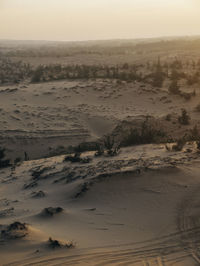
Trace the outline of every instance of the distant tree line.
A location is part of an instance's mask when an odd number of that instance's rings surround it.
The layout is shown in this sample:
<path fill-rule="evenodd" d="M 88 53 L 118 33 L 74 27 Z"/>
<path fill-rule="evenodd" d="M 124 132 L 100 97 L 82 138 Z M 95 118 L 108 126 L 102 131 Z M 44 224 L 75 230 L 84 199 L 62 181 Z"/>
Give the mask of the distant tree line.
<path fill-rule="evenodd" d="M 193 60 L 187 60 L 183 61 L 179 59 L 175 59 L 168 62 L 167 60 L 163 61 L 159 58 L 155 61 L 148 61 L 142 64 L 129 64 L 127 63 L 115 65 L 104 65 L 100 64 L 96 65 L 77 64 L 67 65 L 58 64 L 40 65 L 34 68 L 29 64 L 18 61 L 12 60 L 3 56 L 0 56 L 0 84 L 7 84 L 11 83 L 15 84 L 25 80 L 29 81 L 33 83 L 67 79 L 73 80 L 80 79 L 96 79 L 100 78 L 107 79 L 113 79 L 130 82 L 137 81 L 152 85 L 154 87 L 162 88 L 166 79 L 170 82 L 169 87 L 169 93 L 184 96 L 182 97 L 188 98 L 191 96 L 181 93 L 179 82 L 180 80 L 184 80 L 189 87 L 200 83 L 200 60 L 195 61 Z"/>
<path fill-rule="evenodd" d="M 0 57 L 0 84 L 7 84 L 11 83 L 15 84 L 26 79 L 26 78 L 30 78 L 30 77 L 32 73 L 32 69 L 30 65 L 31 64 L 24 63 L 21 61 L 14 61 L 8 58 L 4 57 Z"/>

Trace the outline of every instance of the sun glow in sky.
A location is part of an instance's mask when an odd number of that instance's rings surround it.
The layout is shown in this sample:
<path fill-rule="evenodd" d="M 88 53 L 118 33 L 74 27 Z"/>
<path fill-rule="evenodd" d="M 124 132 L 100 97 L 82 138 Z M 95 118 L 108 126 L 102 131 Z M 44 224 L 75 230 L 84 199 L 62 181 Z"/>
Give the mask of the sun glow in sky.
<path fill-rule="evenodd" d="M 29 39 L 52 40 L 78 40 L 101 39 L 126 38 L 137 38 L 163 36 L 190 35 L 200 35 L 200 1 L 196 0 L 102 0 L 0 0 L 0 39 Z"/>

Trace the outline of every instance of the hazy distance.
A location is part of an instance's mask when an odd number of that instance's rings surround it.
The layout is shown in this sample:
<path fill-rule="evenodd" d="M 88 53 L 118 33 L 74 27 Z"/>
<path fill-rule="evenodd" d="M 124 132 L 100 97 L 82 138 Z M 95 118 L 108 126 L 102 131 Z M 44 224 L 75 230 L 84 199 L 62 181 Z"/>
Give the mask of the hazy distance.
<path fill-rule="evenodd" d="M 138 38 L 164 36 L 173 36 L 200 35 L 200 1 L 196 0 L 102 0 L 9 0 L 0 0 L 0 39 L 53 40 L 63 41 L 81 40 L 127 38 Z"/>

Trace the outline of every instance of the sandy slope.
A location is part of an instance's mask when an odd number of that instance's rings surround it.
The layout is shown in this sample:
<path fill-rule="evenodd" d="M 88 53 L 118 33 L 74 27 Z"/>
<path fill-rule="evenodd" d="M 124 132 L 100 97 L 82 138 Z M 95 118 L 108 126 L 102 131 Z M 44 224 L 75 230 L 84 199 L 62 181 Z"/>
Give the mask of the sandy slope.
<path fill-rule="evenodd" d="M 84 141 L 93 140 L 109 132 L 121 121 L 135 117 L 139 115 L 153 115 L 157 117 L 164 116 L 169 113 L 180 113 L 181 108 L 186 108 L 194 119 L 198 118 L 198 114 L 193 112 L 194 107 L 199 103 L 198 97 L 199 93 L 199 88 L 192 88 L 196 90 L 197 96 L 187 102 L 182 97 L 169 95 L 166 88 L 160 89 L 153 88 L 149 85 L 145 85 L 140 83 L 127 83 L 117 84 L 116 81 L 102 80 L 89 80 L 87 81 L 68 81 L 50 82 L 39 84 L 21 84 L 18 86 L 2 86 L 0 89 L 1 105 L 0 112 L 0 120 L 1 136 L 0 145 L 5 146 L 8 150 L 8 156 L 13 159 L 17 157 L 23 158 L 25 150 L 28 154 L 30 159 L 42 158 L 61 148 L 77 144 Z"/>
<path fill-rule="evenodd" d="M 1 241 L 0 257 L 2 265 L 160 265 L 199 265 L 199 243 L 200 237 L 199 222 L 199 209 L 200 199 L 198 191 L 200 187 L 199 170 L 199 154 L 195 151 L 195 146 L 191 144 L 192 152 L 167 152 L 162 145 L 148 145 L 132 148 L 123 149 L 117 157 L 93 157 L 92 153 L 82 156 L 91 156 L 93 160 L 88 164 L 63 162 L 63 156 L 26 162 L 13 169 L 1 170 L 0 176 L 1 180 L 0 222 L 3 226 L 15 221 L 28 223 L 28 234 L 25 238 L 12 240 Z M 74 249 L 65 248 L 52 250 L 47 245 L 47 241 L 50 236 L 55 239 L 66 241 L 72 240 L 77 243 Z M 43 213 L 43 208 L 50 207 L 63 207 L 63 212 L 50 216 Z M 42 190 L 45 194 L 43 198 L 34 193 Z"/>
<path fill-rule="evenodd" d="M 114 157 L 95 157 L 93 152 L 82 155 L 83 157 L 90 156 L 93 160 L 87 164 L 63 162 L 64 156 L 41 159 L 57 151 L 65 150 L 67 146 L 96 139 L 112 131 L 118 123 L 120 131 L 129 131 L 129 123 L 134 126 L 148 115 L 154 115 L 166 132 L 176 132 L 178 137 L 198 123 L 199 114 L 193 110 L 199 102 L 199 89 L 197 84 L 191 89 L 196 89 L 196 96 L 187 101 L 179 96 L 169 95 L 166 84 L 162 89 L 156 89 L 151 86 L 136 82 L 128 83 L 98 79 L 100 80 L 50 82 L 39 84 L 21 84 L 13 86 L 0 86 L 1 105 L 0 112 L 0 145 L 6 146 L 9 159 L 14 159 L 20 155 L 22 159 L 26 150 L 31 160 L 14 167 L 0 170 L 0 232 L 16 220 L 27 225 L 26 237 L 12 240 L 0 237 L 0 265 L 98 265 L 187 266 L 199 265 L 200 217 L 199 209 L 200 203 L 199 155 L 194 144 L 188 144 L 183 152 L 168 152 L 163 145 L 148 145 L 121 149 L 120 155 Z M 72 249 L 53 249 L 48 246 L 49 237 L 65 242 L 74 241 L 77 245 Z M 177 117 L 180 113 L 181 108 L 186 108 L 193 119 L 188 127 L 177 124 Z M 49 207 L 60 207 L 64 210 L 51 216 L 43 211 Z M 166 122 L 165 115 L 174 112 L 176 121 Z"/>

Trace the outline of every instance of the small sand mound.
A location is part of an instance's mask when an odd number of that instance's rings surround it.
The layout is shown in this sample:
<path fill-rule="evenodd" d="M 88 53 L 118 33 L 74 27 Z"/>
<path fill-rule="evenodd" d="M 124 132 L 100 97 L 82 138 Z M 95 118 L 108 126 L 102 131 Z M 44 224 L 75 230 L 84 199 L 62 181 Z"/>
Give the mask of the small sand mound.
<path fill-rule="evenodd" d="M 15 222 L 7 226 L 2 230 L 1 231 L 0 238 L 5 240 L 12 239 L 24 238 L 29 232 L 28 233 L 28 228 L 26 224 L 25 223 Z"/>
<path fill-rule="evenodd" d="M 45 197 L 45 191 L 44 193 L 41 189 L 40 191 L 34 192 L 31 193 L 32 198 L 41 198 Z"/>
<path fill-rule="evenodd" d="M 54 240 L 50 237 L 48 241 L 48 246 L 53 249 L 58 248 L 74 248 L 75 246 L 76 245 L 72 242 L 64 243 L 60 242 L 62 241 Z"/>
<path fill-rule="evenodd" d="M 47 217 L 53 217 L 53 216 L 62 212 L 63 212 L 63 208 L 59 207 L 54 207 L 56 208 L 52 207 L 47 207 L 49 208 L 44 208 L 42 212 L 41 213 L 42 216 Z"/>

